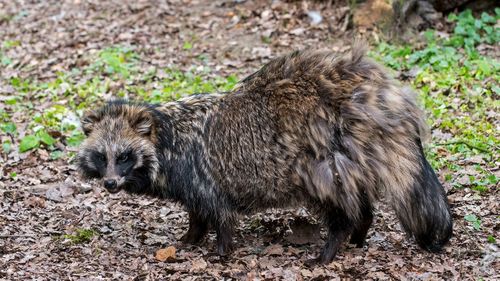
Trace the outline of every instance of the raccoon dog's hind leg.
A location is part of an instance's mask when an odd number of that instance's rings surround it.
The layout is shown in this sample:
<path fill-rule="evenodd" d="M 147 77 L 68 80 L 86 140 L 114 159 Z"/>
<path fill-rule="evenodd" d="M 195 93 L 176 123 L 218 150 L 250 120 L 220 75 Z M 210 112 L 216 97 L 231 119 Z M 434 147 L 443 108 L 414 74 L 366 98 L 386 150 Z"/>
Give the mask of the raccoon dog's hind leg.
<path fill-rule="evenodd" d="M 342 244 L 350 234 L 353 228 L 353 224 L 352 220 L 348 217 L 343 209 L 329 205 L 322 205 L 322 215 L 326 226 L 328 230 L 328 234 L 326 242 L 322 249 L 317 261 L 323 264 L 326 264 L 331 262 L 340 248 Z"/>
<path fill-rule="evenodd" d="M 325 226 L 328 230 L 328 236 L 325 244 L 317 261 L 321 263 L 327 263 L 331 262 L 340 248 L 342 243 L 351 235 L 351 243 L 356 244 L 360 248 L 363 244 L 367 233 L 373 219 L 371 200 L 368 191 L 358 189 L 356 183 L 368 176 L 360 171 L 355 163 L 346 157 L 337 153 L 334 161 L 322 161 L 319 164 L 314 160 L 304 166 L 307 166 L 308 173 L 302 172 L 307 169 L 297 169 L 300 174 L 311 197 L 312 207 L 323 218 Z M 374 181 L 365 181 L 365 185 L 369 186 Z M 326 163 L 335 162 L 335 165 Z"/>
<path fill-rule="evenodd" d="M 362 247 L 364 243 L 367 233 L 372 223 L 373 219 L 372 206 L 366 194 L 361 196 L 360 216 L 359 219 L 351 217 L 347 214 L 345 208 L 336 206 L 338 205 L 331 201 L 327 201 L 321 204 L 320 205 L 319 212 L 323 219 L 325 225 L 328 231 L 328 235 L 324 246 L 321 251 L 320 255 L 316 261 L 321 263 L 326 264 L 332 261 L 344 241 L 351 235 L 350 243 L 354 244 L 358 247 Z"/>
<path fill-rule="evenodd" d="M 355 224 L 354 229 L 351 235 L 350 244 L 355 244 L 358 249 L 362 247 L 366 238 L 368 230 L 372 224 L 373 220 L 373 212 L 372 205 L 366 193 L 361 194 L 361 217 L 360 221 Z"/>

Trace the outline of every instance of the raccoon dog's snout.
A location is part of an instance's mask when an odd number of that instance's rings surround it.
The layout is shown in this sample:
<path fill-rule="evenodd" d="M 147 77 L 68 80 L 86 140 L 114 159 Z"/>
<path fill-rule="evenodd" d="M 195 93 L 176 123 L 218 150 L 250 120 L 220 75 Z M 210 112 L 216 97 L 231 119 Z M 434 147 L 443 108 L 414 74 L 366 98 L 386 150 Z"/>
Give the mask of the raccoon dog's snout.
<path fill-rule="evenodd" d="M 118 185 L 117 187 L 117 181 L 114 179 L 106 179 L 108 180 L 104 180 L 104 187 L 109 190 L 112 190 L 117 189 Z"/>

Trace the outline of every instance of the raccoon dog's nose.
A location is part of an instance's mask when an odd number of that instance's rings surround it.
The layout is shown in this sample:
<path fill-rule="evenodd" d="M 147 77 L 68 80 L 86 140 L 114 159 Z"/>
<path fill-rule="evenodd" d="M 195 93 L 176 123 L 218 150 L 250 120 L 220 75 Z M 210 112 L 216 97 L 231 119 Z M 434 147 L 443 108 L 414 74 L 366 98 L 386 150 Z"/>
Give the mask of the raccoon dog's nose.
<path fill-rule="evenodd" d="M 110 189 L 111 190 L 116 188 L 117 186 L 117 181 L 113 179 L 108 179 L 110 180 L 105 180 L 104 182 L 104 186 L 106 189 Z"/>

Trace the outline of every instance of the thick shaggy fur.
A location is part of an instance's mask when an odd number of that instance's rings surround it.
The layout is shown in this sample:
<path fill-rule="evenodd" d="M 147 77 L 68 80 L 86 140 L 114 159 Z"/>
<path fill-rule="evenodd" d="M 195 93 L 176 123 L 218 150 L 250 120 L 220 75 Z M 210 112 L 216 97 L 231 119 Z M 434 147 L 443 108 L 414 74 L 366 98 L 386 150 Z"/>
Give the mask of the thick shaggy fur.
<path fill-rule="evenodd" d="M 329 52 L 296 52 L 276 59 L 242 81 L 235 90 L 228 94 L 196 95 L 158 106 L 121 102 L 112 102 L 85 117 L 82 122 L 87 138 L 78 156 L 80 170 L 84 176 L 92 178 L 117 179 L 119 189 L 138 194 L 146 194 L 181 202 L 190 214 L 190 229 L 182 239 L 193 244 L 201 240 L 210 226 L 216 229 L 218 253 L 223 254 L 231 249 L 231 234 L 238 214 L 273 208 L 306 205 L 323 217 L 329 234 L 319 259 L 323 262 L 330 262 L 345 239 L 351 235 L 351 242 L 361 246 L 372 221 L 372 204 L 382 194 L 388 197 L 405 230 L 413 236 L 422 248 L 432 251 L 440 250 L 452 234 L 452 221 L 444 190 L 423 154 L 421 140 L 425 126 L 422 113 L 417 106 L 412 92 L 402 87 L 377 65 L 364 57 L 362 48 L 355 48 L 350 56 L 339 56 Z"/>

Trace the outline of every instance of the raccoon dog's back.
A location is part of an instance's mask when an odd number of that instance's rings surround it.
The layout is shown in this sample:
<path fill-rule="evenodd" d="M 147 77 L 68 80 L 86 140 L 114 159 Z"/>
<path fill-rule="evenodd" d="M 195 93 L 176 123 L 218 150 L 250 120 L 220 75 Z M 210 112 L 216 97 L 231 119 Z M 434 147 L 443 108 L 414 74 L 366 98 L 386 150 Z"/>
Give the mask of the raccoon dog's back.
<path fill-rule="evenodd" d="M 339 56 L 330 52 L 298 52 L 273 60 L 257 72 L 242 80 L 233 93 L 224 97 L 216 110 L 206 132 L 211 171 L 224 186 L 239 199 L 250 191 L 248 201 L 242 202 L 245 207 L 290 204 L 296 196 L 289 197 L 301 191 L 321 200 L 334 200 L 354 218 L 358 218 L 360 211 L 359 193 L 366 192 L 370 199 L 375 199 L 383 187 L 378 181 L 399 165 L 407 165 L 399 173 L 405 173 L 414 168 L 418 145 L 416 141 L 420 139 L 425 127 L 421 112 L 416 105 L 412 91 L 402 88 L 377 65 L 363 57 L 363 49 L 355 49 L 351 56 Z M 255 195 L 255 189 L 262 190 L 258 202 L 250 203 Z M 402 190 L 410 187 L 398 186 Z M 339 199 L 345 193 L 345 198 Z"/>

